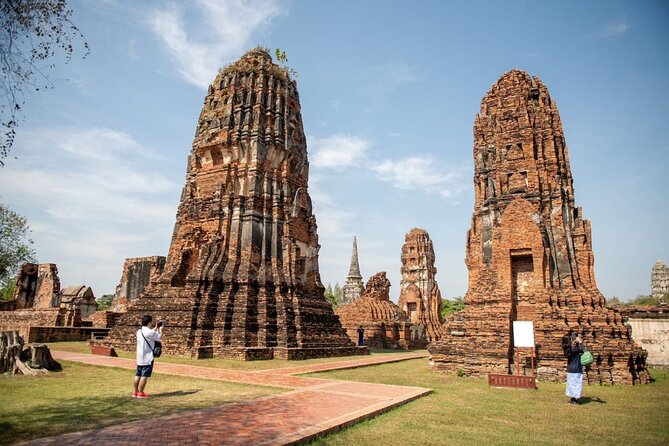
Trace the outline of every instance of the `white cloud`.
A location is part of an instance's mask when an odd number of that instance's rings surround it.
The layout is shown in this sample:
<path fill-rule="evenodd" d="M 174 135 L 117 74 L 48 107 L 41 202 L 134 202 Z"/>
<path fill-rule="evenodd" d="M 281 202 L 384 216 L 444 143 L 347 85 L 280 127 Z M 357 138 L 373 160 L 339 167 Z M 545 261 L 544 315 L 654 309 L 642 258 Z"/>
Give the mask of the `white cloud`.
<path fill-rule="evenodd" d="M 129 134 L 106 128 L 84 128 L 60 127 L 24 131 L 17 140 L 16 153 L 21 153 L 21 159 L 7 164 L 0 173 L 0 194 L 9 207 L 28 217 L 39 261 L 57 263 L 63 285 L 81 281 L 84 275 L 97 294 L 111 291 L 119 279 L 124 257 L 165 254 L 174 222 L 175 209 L 181 184 L 163 173 L 175 167 L 148 148 L 144 147 Z"/>
<path fill-rule="evenodd" d="M 463 173 L 461 169 L 443 169 L 437 161 L 429 157 L 413 156 L 395 160 L 387 159 L 372 168 L 378 180 L 388 182 L 400 189 L 411 190 L 420 189 L 430 193 L 436 193 L 446 198 L 453 198 L 464 190 Z"/>
<path fill-rule="evenodd" d="M 615 38 L 620 36 L 626 33 L 632 26 L 624 19 L 620 20 L 612 21 L 590 33 L 589 37 L 597 39 Z"/>
<path fill-rule="evenodd" d="M 279 0 L 198 0 L 192 3 L 198 17 L 195 21 L 188 21 L 184 9 L 173 2 L 150 11 L 148 22 L 152 30 L 161 40 L 181 77 L 192 84 L 201 87 L 208 87 L 219 67 L 231 61 L 249 47 L 252 36 L 287 9 L 287 5 Z"/>
<path fill-rule="evenodd" d="M 338 134 L 324 138 L 320 138 L 310 137 L 310 162 L 314 167 L 321 168 L 326 168 L 341 169 L 361 163 L 364 159 L 367 151 L 371 145 L 369 141 L 360 137 L 349 135 Z"/>

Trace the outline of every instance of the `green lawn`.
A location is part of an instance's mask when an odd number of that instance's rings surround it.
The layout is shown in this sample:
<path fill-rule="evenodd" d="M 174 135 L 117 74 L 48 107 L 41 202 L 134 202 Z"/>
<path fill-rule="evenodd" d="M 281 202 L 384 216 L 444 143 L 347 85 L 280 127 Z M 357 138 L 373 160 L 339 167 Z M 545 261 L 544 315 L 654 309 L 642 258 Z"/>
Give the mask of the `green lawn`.
<path fill-rule="evenodd" d="M 292 367 L 326 362 L 343 361 L 358 358 L 366 358 L 370 356 L 350 356 L 312 359 L 304 360 L 280 360 L 280 359 L 256 361 L 246 361 L 231 359 L 216 358 L 195 360 L 186 357 L 167 355 L 163 355 L 157 360 L 160 362 L 166 362 L 182 364 L 194 364 L 199 366 L 229 369 L 236 370 L 263 370 L 279 368 Z M 57 342 L 48 344 L 51 350 L 58 350 L 79 353 L 90 353 L 90 348 L 88 342 Z M 377 355 L 412 353 L 411 351 L 388 349 L 371 349 L 372 356 Z M 135 353 L 118 351 L 117 353 L 119 357 L 131 359 L 135 359 Z"/>
<path fill-rule="evenodd" d="M 429 371 L 427 360 L 420 359 L 371 367 L 311 374 L 319 377 L 425 387 L 434 389 L 432 394 L 340 432 L 312 442 L 318 445 L 575 445 L 669 445 L 669 371 L 652 370 L 656 382 L 643 386 L 584 386 L 584 404 L 577 406 L 568 405 L 564 392 L 564 385 L 540 382 L 537 390 L 490 388 L 485 379 L 458 377 L 454 374 L 434 373 Z"/>
<path fill-rule="evenodd" d="M 146 400 L 131 398 L 133 371 L 113 368 L 91 366 L 62 360 L 63 370 L 38 377 L 0 375 L 0 444 L 6 444 L 75 431 L 91 429 L 138 419 L 146 416 L 146 409 L 150 407 L 151 414 L 157 416 L 183 411 L 211 407 L 237 401 L 252 399 L 284 391 L 279 389 L 159 374 L 154 374 L 149 380 L 146 391 L 152 396 Z"/>

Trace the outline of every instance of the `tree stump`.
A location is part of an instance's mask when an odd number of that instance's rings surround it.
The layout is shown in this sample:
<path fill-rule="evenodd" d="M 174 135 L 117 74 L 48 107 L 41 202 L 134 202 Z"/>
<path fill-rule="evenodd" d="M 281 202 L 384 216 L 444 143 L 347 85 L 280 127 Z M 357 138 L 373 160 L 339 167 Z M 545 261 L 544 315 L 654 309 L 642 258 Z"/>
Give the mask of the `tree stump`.
<path fill-rule="evenodd" d="M 45 344 L 33 344 L 28 345 L 27 351 L 29 348 L 30 356 L 30 367 L 36 369 L 43 369 L 51 371 L 58 371 L 62 369 L 61 365 L 55 360 L 53 358 L 47 345 Z"/>
<path fill-rule="evenodd" d="M 24 342 L 18 331 L 4 331 L 0 333 L 0 373 L 22 374 L 31 376 L 48 373 L 49 370 L 61 370 L 60 364 L 53 359 L 47 345 L 43 344 L 34 344 L 30 345 L 24 349 Z"/>
<path fill-rule="evenodd" d="M 23 347 L 23 341 L 18 332 L 16 331 L 4 331 L 0 333 L 0 373 L 4 373 L 9 372 L 16 375 L 18 367 L 16 362 L 21 363 L 20 357 Z"/>

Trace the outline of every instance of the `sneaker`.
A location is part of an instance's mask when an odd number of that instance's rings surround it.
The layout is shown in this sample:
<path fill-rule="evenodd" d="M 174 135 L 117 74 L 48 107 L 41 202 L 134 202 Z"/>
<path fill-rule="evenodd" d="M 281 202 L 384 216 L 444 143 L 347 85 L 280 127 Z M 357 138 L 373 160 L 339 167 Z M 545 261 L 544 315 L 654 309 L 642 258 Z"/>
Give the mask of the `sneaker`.
<path fill-rule="evenodd" d="M 569 400 L 569 404 L 577 405 L 579 404 L 576 398 L 572 398 Z"/>
<path fill-rule="evenodd" d="M 137 398 L 149 398 L 149 395 L 143 392 L 139 392 L 137 395 Z"/>
<path fill-rule="evenodd" d="M 132 397 L 134 398 L 138 398 L 139 393 L 137 392 L 133 392 L 133 393 Z"/>

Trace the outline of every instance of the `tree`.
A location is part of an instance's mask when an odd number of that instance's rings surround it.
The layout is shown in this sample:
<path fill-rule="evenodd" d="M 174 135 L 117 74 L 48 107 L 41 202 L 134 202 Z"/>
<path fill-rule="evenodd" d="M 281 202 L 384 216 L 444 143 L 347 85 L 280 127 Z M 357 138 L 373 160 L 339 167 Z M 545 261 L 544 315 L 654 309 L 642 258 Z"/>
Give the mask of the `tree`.
<path fill-rule="evenodd" d="M 335 310 L 342 301 L 343 297 L 343 290 L 337 282 L 333 290 L 334 299 L 334 303 L 333 307 Z"/>
<path fill-rule="evenodd" d="M 7 280 L 5 284 L 0 287 L 0 301 L 8 301 L 13 299 L 14 292 L 16 288 L 16 282 L 12 280 Z"/>
<path fill-rule="evenodd" d="M 288 59 L 285 51 L 283 51 L 279 48 L 275 48 L 275 58 L 277 62 L 281 64 L 281 65 L 291 77 L 295 78 L 299 77 L 297 72 L 291 68 L 287 65 Z"/>
<path fill-rule="evenodd" d="M 8 282 L 11 282 L 17 273 L 19 268 L 23 263 L 35 261 L 35 251 L 31 246 L 34 242 L 28 237 L 30 230 L 26 218 L 8 208 L 4 204 L 0 203 L 0 285 L 4 289 Z"/>
<path fill-rule="evenodd" d="M 343 292 L 341 288 L 337 282 L 334 288 L 329 283 L 324 293 L 324 297 L 329 301 L 332 306 L 333 310 L 337 310 L 336 309 L 341 301 Z"/>
<path fill-rule="evenodd" d="M 461 297 L 457 297 L 453 300 L 447 299 L 442 299 L 442 319 L 446 319 L 447 316 L 452 314 L 463 309 L 464 305 L 463 298 Z"/>
<path fill-rule="evenodd" d="M 97 310 L 100 311 L 106 310 L 110 308 L 112 304 L 112 301 L 114 297 L 114 295 L 110 294 L 106 294 L 96 299 L 97 306 Z"/>
<path fill-rule="evenodd" d="M 606 300 L 606 307 L 613 307 L 618 305 L 623 307 L 628 306 L 657 306 L 662 304 L 662 300 L 666 300 L 669 294 L 661 298 L 650 295 L 637 295 L 637 297 L 628 301 L 623 301 L 619 298 L 614 296 Z"/>
<path fill-rule="evenodd" d="M 22 109 L 27 94 L 44 90 L 54 86 L 46 71 L 55 68 L 55 56 L 62 53 L 67 64 L 71 59 L 76 45 L 80 39 L 85 49 L 84 58 L 89 54 L 88 45 L 79 29 L 71 21 L 72 10 L 67 7 L 66 0 L 1 0 L 0 5 L 0 67 L 1 73 L 0 92 L 2 99 L 0 103 L 0 166 L 4 165 L 3 159 L 7 157 L 14 142 L 18 121 L 22 119 Z"/>
<path fill-rule="evenodd" d="M 613 307 L 622 305 L 622 303 L 619 297 L 615 296 L 606 299 L 606 307 L 612 308 Z"/>

